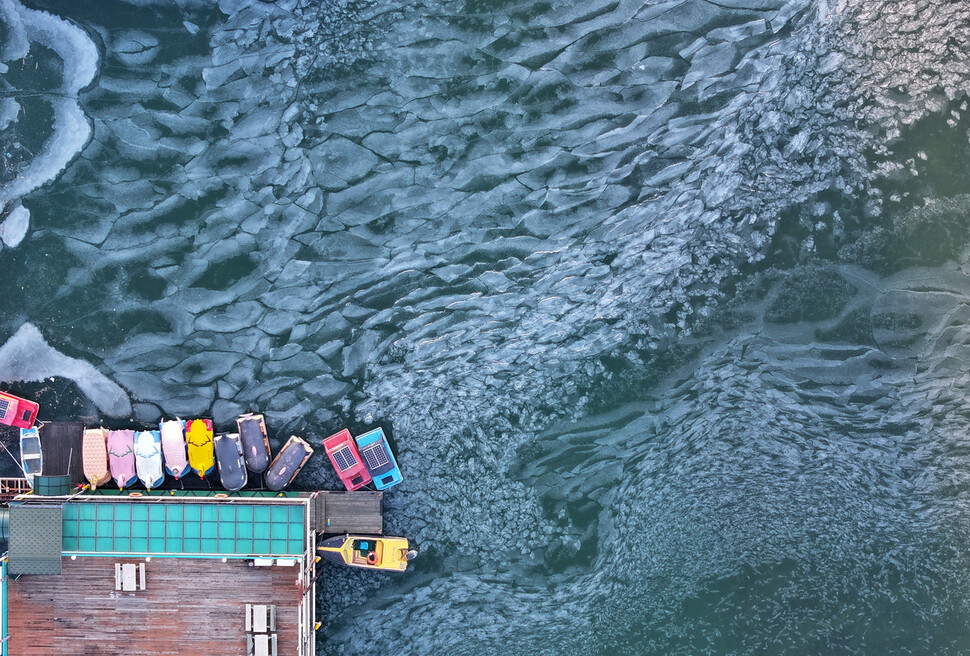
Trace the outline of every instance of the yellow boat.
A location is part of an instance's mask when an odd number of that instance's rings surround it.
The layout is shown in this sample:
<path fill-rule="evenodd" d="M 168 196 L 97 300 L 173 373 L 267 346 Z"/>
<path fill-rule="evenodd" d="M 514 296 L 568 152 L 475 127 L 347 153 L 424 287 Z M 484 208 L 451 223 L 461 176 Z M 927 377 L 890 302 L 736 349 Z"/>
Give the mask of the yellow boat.
<path fill-rule="evenodd" d="M 188 422 L 186 426 L 186 437 L 189 466 L 202 478 L 213 471 L 215 464 L 213 438 L 213 429 L 211 420 L 205 419 L 196 419 Z"/>
<path fill-rule="evenodd" d="M 317 547 L 318 555 L 334 563 L 354 567 L 379 570 L 404 571 L 409 561 L 416 557 L 417 552 L 410 549 L 407 538 L 372 536 L 346 535 L 327 538 Z"/>

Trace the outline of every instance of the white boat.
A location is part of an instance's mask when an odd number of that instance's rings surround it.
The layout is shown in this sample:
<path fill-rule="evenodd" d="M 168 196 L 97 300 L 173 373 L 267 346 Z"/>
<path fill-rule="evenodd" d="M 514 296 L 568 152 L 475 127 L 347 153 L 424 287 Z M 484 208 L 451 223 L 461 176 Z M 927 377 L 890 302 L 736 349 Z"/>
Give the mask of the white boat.
<path fill-rule="evenodd" d="M 159 431 L 141 431 L 136 433 L 134 440 L 134 450 L 136 470 L 138 477 L 148 490 L 159 486 L 164 480 L 164 475 L 161 445 L 161 439 Z"/>
<path fill-rule="evenodd" d="M 26 478 L 32 489 L 34 477 L 43 473 L 43 464 L 41 444 L 38 428 L 36 426 L 29 428 L 20 428 L 20 443 L 22 467 Z"/>
<path fill-rule="evenodd" d="M 187 447 L 184 433 L 185 423 L 180 419 L 161 421 L 160 428 L 162 451 L 167 472 L 177 480 L 183 477 L 190 469 L 187 454 Z"/>

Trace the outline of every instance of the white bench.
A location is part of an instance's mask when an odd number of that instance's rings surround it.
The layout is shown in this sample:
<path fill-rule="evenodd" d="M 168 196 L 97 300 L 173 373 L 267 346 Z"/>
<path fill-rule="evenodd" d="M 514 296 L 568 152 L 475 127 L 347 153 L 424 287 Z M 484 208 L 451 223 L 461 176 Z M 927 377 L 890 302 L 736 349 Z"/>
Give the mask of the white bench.
<path fill-rule="evenodd" d="M 133 563 L 115 563 L 115 587 L 116 591 L 134 591 L 138 589 L 144 590 L 146 586 L 145 583 L 145 568 L 144 563 L 135 564 Z"/>
<path fill-rule="evenodd" d="M 266 634 L 256 635 L 253 637 L 254 643 L 254 656 L 277 656 L 277 635 L 275 634 Z"/>
<path fill-rule="evenodd" d="M 262 634 L 276 630 L 275 623 L 276 608 L 275 605 L 246 604 L 246 619 L 245 623 L 247 632 L 258 633 Z"/>
<path fill-rule="evenodd" d="M 278 656 L 277 651 L 277 634 L 267 634 L 257 635 L 247 634 L 247 656 Z"/>

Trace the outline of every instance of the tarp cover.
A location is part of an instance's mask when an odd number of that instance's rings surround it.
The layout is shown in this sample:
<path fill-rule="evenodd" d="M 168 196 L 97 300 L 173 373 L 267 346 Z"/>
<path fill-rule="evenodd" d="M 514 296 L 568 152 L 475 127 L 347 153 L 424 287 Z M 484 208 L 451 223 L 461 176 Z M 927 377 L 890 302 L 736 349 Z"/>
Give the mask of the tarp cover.
<path fill-rule="evenodd" d="M 10 506 L 9 551 L 9 559 L 8 570 L 10 575 L 31 574 L 61 574 L 62 534 L 62 505 L 19 504 Z"/>

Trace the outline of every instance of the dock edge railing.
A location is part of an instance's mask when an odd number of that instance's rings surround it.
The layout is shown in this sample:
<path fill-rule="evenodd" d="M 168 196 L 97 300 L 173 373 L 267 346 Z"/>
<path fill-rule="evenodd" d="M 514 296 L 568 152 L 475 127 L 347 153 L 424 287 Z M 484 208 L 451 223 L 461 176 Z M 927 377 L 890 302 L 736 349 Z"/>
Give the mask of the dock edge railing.
<path fill-rule="evenodd" d="M 29 482 L 26 478 L 22 478 L 0 477 L 0 503 L 8 502 L 20 495 L 31 492 L 31 488 Z"/>

